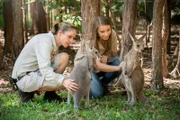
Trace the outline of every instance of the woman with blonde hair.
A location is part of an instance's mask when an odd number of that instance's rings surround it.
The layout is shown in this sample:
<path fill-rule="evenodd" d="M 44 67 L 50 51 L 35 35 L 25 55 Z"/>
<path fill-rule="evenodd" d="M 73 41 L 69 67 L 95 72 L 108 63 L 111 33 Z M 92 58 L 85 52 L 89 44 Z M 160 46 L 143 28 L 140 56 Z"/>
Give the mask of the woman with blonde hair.
<path fill-rule="evenodd" d="M 73 24 L 66 22 L 61 22 L 63 23 L 58 23 L 54 25 L 53 29 L 48 33 L 44 33 L 36 35 L 30 39 L 23 49 L 15 62 L 12 74 L 12 78 L 17 81 L 16 83 L 18 87 L 18 91 L 20 98 L 22 102 L 26 102 L 30 101 L 34 97 L 34 93 L 37 91 L 46 91 L 44 97 L 45 100 L 51 101 L 53 100 L 61 102 L 62 98 L 55 93 L 55 91 L 60 90 L 65 87 L 68 90 L 74 92 L 78 89 L 78 85 L 74 82 L 74 80 L 67 78 L 63 75 L 63 73 L 68 63 L 69 58 L 68 54 L 64 52 L 58 53 L 56 53 L 57 50 L 59 46 L 64 46 L 65 48 L 69 46 L 73 41 L 73 40 L 76 35 L 77 29 Z"/>

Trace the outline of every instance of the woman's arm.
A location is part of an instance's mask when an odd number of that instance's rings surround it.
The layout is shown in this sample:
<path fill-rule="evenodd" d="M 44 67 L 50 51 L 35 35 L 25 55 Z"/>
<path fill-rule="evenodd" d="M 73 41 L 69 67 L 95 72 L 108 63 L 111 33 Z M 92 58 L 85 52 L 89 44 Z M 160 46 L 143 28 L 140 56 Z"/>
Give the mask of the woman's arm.
<path fill-rule="evenodd" d="M 100 59 L 94 59 L 94 67 L 99 70 L 105 72 L 111 72 L 120 71 L 122 68 L 122 64 L 121 64 L 118 66 L 111 66 L 100 62 Z"/>

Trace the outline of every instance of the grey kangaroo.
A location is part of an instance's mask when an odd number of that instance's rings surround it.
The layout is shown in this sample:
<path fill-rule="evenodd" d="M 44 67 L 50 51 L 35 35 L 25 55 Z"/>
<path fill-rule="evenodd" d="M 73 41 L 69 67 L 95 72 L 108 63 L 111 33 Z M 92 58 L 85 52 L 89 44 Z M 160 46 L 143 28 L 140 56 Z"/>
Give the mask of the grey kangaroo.
<path fill-rule="evenodd" d="M 133 45 L 131 49 L 124 57 L 124 61 L 125 63 L 123 67 L 121 76 L 120 76 L 127 92 L 128 97 L 128 101 L 127 101 L 129 105 L 133 105 L 137 102 L 137 98 L 140 101 L 145 102 L 146 99 L 143 92 L 144 80 L 144 74 L 140 64 L 139 55 L 144 48 L 143 45 L 143 39 L 145 35 L 140 38 L 141 39 L 136 39 L 129 33 L 130 36 L 132 41 L 133 41 Z"/>
<path fill-rule="evenodd" d="M 81 46 L 81 47 L 76 55 L 75 60 L 79 62 L 75 64 L 75 65 L 69 76 L 69 78 L 74 79 L 77 84 L 79 85 L 79 89 L 73 94 L 74 102 L 74 108 L 79 108 L 81 100 L 82 100 L 84 96 L 86 99 L 86 106 L 90 105 L 89 104 L 89 93 L 92 76 L 91 75 L 93 67 L 93 58 L 97 58 L 101 57 L 97 50 L 94 47 L 90 48 L 89 43 L 90 42 L 84 42 Z M 67 102 L 70 103 L 71 98 L 70 93 L 68 90 L 68 97 Z"/>

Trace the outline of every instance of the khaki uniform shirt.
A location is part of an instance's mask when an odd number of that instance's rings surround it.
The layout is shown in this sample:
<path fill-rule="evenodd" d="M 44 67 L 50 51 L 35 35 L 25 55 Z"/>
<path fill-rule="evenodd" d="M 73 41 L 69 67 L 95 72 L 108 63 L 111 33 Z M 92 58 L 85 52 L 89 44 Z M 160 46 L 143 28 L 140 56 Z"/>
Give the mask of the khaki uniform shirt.
<path fill-rule="evenodd" d="M 55 73 L 52 67 L 50 67 L 50 63 L 51 55 L 52 54 L 57 51 L 58 46 L 56 46 L 56 43 L 53 35 L 50 31 L 49 33 L 45 33 L 37 35 L 32 38 L 28 42 L 23 49 L 16 61 L 13 69 L 12 76 L 15 80 L 16 79 L 19 77 L 26 75 L 27 72 L 36 71 L 38 68 L 43 77 L 43 79 L 39 79 L 36 84 L 40 86 L 41 86 L 44 79 L 48 81 L 50 81 L 54 83 L 54 84 L 61 85 L 62 82 L 64 78 L 63 74 Z"/>

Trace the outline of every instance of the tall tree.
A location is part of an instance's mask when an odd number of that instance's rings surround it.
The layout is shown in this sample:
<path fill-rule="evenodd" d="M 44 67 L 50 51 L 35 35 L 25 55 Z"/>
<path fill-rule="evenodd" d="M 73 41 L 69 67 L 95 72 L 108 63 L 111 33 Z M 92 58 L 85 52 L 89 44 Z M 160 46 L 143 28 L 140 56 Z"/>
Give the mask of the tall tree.
<path fill-rule="evenodd" d="M 122 34 L 121 47 L 120 60 L 123 60 L 124 59 L 124 55 L 131 49 L 132 45 L 132 40 L 131 40 L 129 35 L 128 32 L 130 32 L 132 36 L 134 36 L 136 28 L 137 11 L 137 0 L 124 0 L 124 6 L 122 26 Z"/>
<path fill-rule="evenodd" d="M 170 75 L 177 79 L 179 76 L 180 78 L 180 37 L 179 35 L 179 39 L 178 50 L 178 58 L 175 68 L 171 71 Z M 179 33 L 180 35 L 180 30 Z"/>
<path fill-rule="evenodd" d="M 26 0 L 24 0 L 22 1 L 23 5 L 22 9 L 23 11 L 23 22 L 24 36 L 24 42 L 27 43 L 28 39 L 28 20 L 27 22 L 28 14 L 28 4 L 26 4 Z"/>
<path fill-rule="evenodd" d="M 92 38 L 92 23 L 94 19 L 97 15 L 100 15 L 100 8 L 99 10 L 100 2 L 102 1 L 98 0 L 81 0 L 81 9 L 82 25 L 82 39 L 87 40 L 91 40 Z"/>
<path fill-rule="evenodd" d="M 12 0 L 12 4 L 13 18 L 13 23 L 16 23 L 14 24 L 13 25 L 13 56 L 14 54 L 13 59 L 15 60 L 17 58 L 21 51 L 24 45 L 23 32 L 23 26 L 22 15 L 22 11 L 21 9 L 22 5 L 22 1 L 20 0 Z"/>
<path fill-rule="evenodd" d="M 162 18 L 163 10 L 164 0 L 156 0 L 154 1 L 153 16 L 153 32 L 152 36 L 153 34 L 152 45 L 152 79 L 151 88 L 154 90 L 159 90 L 163 88 L 164 87 L 163 83 L 162 70 L 162 32 L 161 34 L 162 26 Z"/>
<path fill-rule="evenodd" d="M 38 1 L 40 0 L 35 0 L 34 2 L 30 3 L 30 9 L 32 22 L 31 29 L 31 34 L 34 35 L 39 33 L 43 33 L 47 32 L 47 26 L 46 13 L 44 9 L 43 3 L 41 2 Z"/>
<path fill-rule="evenodd" d="M 3 66 L 3 52 L 1 46 L 0 49 L 0 71 Z"/>
<path fill-rule="evenodd" d="M 170 11 L 167 3 L 169 0 L 165 0 L 163 11 L 163 19 L 162 34 L 162 73 L 163 77 L 168 77 L 169 72 L 168 74 L 167 63 L 167 42 L 169 34 L 169 26 L 170 22 L 169 24 L 170 19 L 169 14 Z"/>
<path fill-rule="evenodd" d="M 4 51 L 3 50 L 4 54 L 5 55 L 9 53 L 12 53 L 12 45 L 13 29 L 13 25 L 12 18 L 13 20 L 12 11 L 12 6 L 11 4 L 12 0 L 8 0 L 8 1 L 3 2 L 3 10 L 4 26 L 4 36 L 5 40 Z"/>

